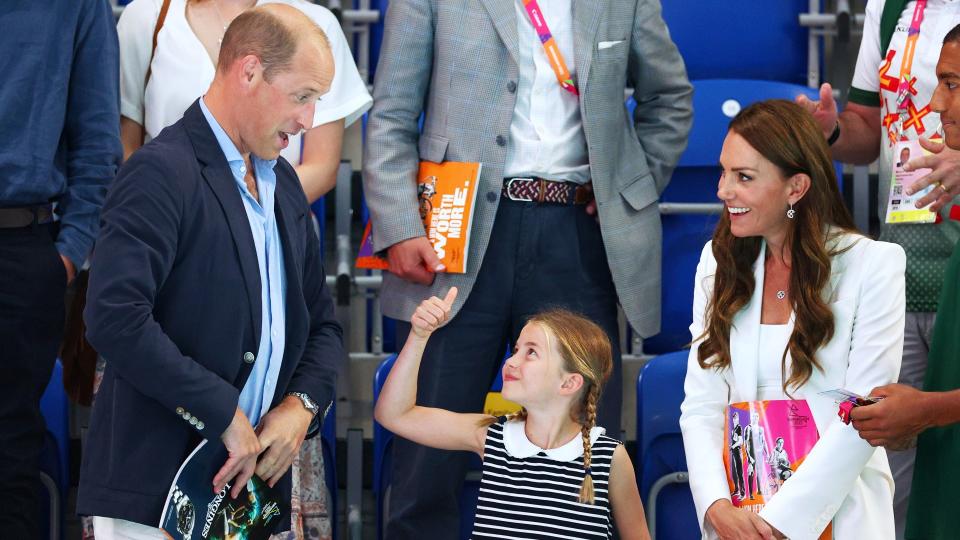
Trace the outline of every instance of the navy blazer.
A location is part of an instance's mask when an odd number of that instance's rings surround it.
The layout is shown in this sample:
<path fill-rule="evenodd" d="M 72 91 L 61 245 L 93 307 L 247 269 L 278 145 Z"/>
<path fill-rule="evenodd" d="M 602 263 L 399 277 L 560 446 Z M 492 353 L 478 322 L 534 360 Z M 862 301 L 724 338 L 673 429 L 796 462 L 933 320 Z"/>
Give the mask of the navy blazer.
<path fill-rule="evenodd" d="M 101 216 L 101 232 L 93 256 L 85 316 L 88 340 L 106 360 L 106 369 L 94 406 L 82 462 L 77 513 L 116 518 L 157 526 L 171 481 L 183 460 L 202 438 L 218 440 L 232 420 L 258 349 L 261 325 L 261 284 L 254 242 L 239 190 L 225 156 L 196 101 L 179 121 L 131 156 L 110 188 Z M 292 166 L 281 157 L 275 168 L 277 180 L 275 207 L 286 272 L 286 344 L 272 408 L 289 392 L 307 392 L 323 409 L 333 400 L 337 369 L 343 357 L 342 330 L 335 318 L 333 301 L 326 287 L 319 246 L 303 190 Z M 289 471 L 279 486 L 289 494 Z"/>

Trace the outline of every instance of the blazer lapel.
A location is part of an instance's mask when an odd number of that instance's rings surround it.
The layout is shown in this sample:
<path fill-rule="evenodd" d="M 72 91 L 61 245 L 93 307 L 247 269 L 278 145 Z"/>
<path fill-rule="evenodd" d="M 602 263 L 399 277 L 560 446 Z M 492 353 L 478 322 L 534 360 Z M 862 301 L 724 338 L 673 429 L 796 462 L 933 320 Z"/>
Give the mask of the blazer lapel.
<path fill-rule="evenodd" d="M 750 302 L 734 317 L 730 340 L 730 350 L 736 389 L 735 399 L 742 401 L 752 401 L 756 399 L 757 393 L 757 374 L 759 358 L 759 335 L 761 320 L 764 273 L 765 241 L 762 246 L 757 260 L 754 264 L 755 286 Z"/>
<path fill-rule="evenodd" d="M 216 139 L 199 106 L 198 100 L 184 114 L 185 126 L 192 140 L 198 161 L 202 164 L 202 175 L 220 204 L 229 227 L 236 250 L 240 267 L 249 301 L 252 334 L 255 338 L 257 351 L 259 346 L 261 324 L 262 296 L 257 254 L 248 218 L 232 172 Z"/>
<path fill-rule="evenodd" d="M 515 64 L 519 64 L 518 34 L 517 27 L 518 22 L 514 4 L 515 0 L 481 0 L 491 19 L 496 29 L 499 36 L 511 55 Z"/>
<path fill-rule="evenodd" d="M 593 56 L 595 38 L 603 13 L 605 2 L 594 0 L 572 0 L 573 14 L 575 60 L 576 66 L 576 84 L 582 98 L 586 87 Z"/>

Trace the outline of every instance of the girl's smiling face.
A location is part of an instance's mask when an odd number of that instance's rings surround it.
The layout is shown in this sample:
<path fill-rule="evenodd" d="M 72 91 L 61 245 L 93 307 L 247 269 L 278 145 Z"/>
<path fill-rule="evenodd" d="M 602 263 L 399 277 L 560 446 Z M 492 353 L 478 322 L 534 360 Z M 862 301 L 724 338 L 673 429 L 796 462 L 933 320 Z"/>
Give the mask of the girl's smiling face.
<path fill-rule="evenodd" d="M 528 323 L 522 330 L 516 344 L 513 355 L 507 359 L 502 368 L 503 387 L 502 394 L 504 398 L 527 407 L 533 405 L 549 403 L 557 398 L 565 381 L 570 375 L 564 372 L 562 357 L 557 345 L 557 340 L 540 324 Z"/>

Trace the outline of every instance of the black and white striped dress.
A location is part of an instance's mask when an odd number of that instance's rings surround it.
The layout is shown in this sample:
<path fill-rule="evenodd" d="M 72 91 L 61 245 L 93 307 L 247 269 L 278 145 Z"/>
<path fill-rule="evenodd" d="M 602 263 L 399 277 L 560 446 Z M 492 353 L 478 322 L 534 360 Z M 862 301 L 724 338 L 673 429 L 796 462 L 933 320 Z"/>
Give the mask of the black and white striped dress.
<path fill-rule="evenodd" d="M 538 448 L 526 438 L 523 421 L 506 421 L 502 419 L 488 428 L 485 444 L 482 477 L 472 538 L 529 539 L 570 539 L 613 538 L 613 525 L 608 492 L 608 482 L 614 451 L 621 442 L 603 435 L 603 428 L 595 427 L 591 433 L 592 449 L 592 473 L 595 490 L 595 504 L 580 504 L 578 500 L 584 473 L 582 440 L 579 436 L 561 447 L 545 450 Z"/>

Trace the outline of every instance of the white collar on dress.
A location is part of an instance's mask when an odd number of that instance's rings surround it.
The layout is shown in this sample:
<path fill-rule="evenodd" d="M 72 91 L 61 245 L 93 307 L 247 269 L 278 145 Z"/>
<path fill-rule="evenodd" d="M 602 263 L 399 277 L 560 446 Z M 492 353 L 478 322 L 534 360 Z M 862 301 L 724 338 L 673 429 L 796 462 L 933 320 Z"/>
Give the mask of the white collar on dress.
<path fill-rule="evenodd" d="M 530 442 L 525 433 L 525 421 L 511 420 L 504 424 L 503 433 L 505 449 L 512 457 L 524 459 L 534 456 L 541 452 L 551 459 L 558 461 L 573 461 L 583 455 L 583 447 L 581 435 L 577 435 L 568 442 L 558 447 L 550 449 L 543 449 Z M 605 428 L 594 426 L 590 432 L 591 447 L 599 437 L 605 433 Z"/>

